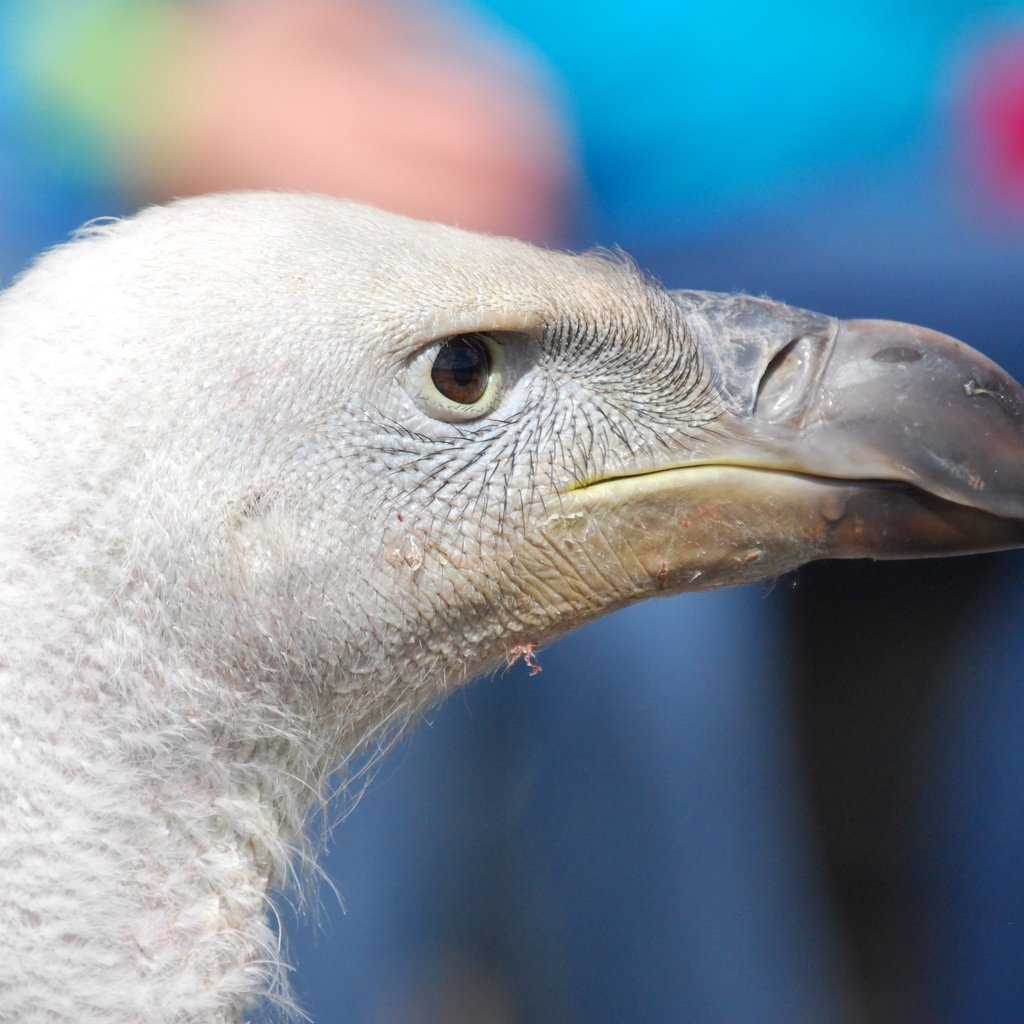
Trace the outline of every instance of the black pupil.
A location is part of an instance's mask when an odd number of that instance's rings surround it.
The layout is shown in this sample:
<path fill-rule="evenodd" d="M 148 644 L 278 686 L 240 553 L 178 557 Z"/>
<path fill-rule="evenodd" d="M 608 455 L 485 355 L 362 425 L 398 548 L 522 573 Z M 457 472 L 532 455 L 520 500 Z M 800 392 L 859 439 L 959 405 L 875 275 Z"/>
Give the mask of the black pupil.
<path fill-rule="evenodd" d="M 486 391 L 490 373 L 490 359 L 486 343 L 478 335 L 465 335 L 446 340 L 439 348 L 431 372 L 432 381 L 440 393 L 451 401 L 470 406 L 478 401 Z"/>

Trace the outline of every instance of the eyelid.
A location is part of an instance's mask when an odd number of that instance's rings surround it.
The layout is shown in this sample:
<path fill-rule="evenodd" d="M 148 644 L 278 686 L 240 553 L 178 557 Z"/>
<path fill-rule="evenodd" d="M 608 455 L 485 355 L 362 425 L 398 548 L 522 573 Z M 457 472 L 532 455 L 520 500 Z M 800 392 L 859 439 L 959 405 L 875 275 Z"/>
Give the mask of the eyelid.
<path fill-rule="evenodd" d="M 419 325 L 415 331 L 402 332 L 400 343 L 394 348 L 394 355 L 409 362 L 426 348 L 439 341 L 465 335 L 476 334 L 486 335 L 493 338 L 501 344 L 508 340 L 515 341 L 539 336 L 545 331 L 549 318 L 536 311 L 479 309 L 462 311 L 457 315 L 440 312 Z"/>
<path fill-rule="evenodd" d="M 539 340 L 536 332 L 476 330 L 444 334 L 418 349 L 407 361 L 404 374 L 405 390 L 419 410 L 430 418 L 447 422 L 470 422 L 481 419 L 503 404 L 518 381 L 537 360 Z M 440 347 L 453 339 L 468 336 L 481 339 L 487 346 L 491 367 L 488 385 L 480 399 L 471 405 L 462 405 L 448 399 L 437 390 L 431 378 L 433 362 Z"/>
<path fill-rule="evenodd" d="M 503 345 L 488 332 L 466 332 L 437 339 L 417 352 L 409 362 L 406 375 L 407 387 L 416 405 L 424 412 L 433 418 L 449 422 L 464 422 L 478 419 L 490 412 L 497 404 L 501 396 L 503 371 Z M 465 404 L 450 400 L 438 390 L 432 379 L 432 370 L 438 353 L 444 345 L 462 337 L 472 337 L 481 341 L 486 345 L 490 363 L 487 384 L 480 398 L 475 403 Z"/>

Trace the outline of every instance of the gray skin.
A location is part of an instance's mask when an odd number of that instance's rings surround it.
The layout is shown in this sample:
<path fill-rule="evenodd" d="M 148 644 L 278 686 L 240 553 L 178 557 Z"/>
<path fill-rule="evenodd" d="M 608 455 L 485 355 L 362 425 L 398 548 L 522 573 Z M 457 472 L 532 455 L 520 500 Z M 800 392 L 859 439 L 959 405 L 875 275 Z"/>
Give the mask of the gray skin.
<path fill-rule="evenodd" d="M 958 342 L 922 328 L 871 321 L 842 322 L 761 299 L 663 290 L 620 257 L 566 255 L 405 219 L 341 201 L 276 193 L 194 199 L 93 230 L 44 258 L 0 299 L 0 854 L 0 1018 L 21 1020 L 232 1021 L 277 979 L 278 955 L 264 916 L 269 888 L 286 875 L 310 806 L 345 757 L 471 678 L 613 608 L 653 595 L 765 579 L 820 557 L 900 557 L 999 549 L 1024 542 L 1024 392 L 992 362 Z M 446 377 L 445 359 L 469 345 L 480 361 Z"/>

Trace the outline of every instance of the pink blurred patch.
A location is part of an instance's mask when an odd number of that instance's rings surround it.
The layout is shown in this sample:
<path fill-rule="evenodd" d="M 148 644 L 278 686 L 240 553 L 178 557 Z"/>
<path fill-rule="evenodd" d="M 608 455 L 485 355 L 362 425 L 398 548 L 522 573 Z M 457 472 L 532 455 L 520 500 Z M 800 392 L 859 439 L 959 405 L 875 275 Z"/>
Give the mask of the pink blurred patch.
<path fill-rule="evenodd" d="M 1004 36 L 980 51 L 969 68 L 964 84 L 962 131 L 962 142 L 971 176 L 983 186 L 986 199 L 1000 207 L 1024 214 L 1024 28 L 1008 36 Z"/>

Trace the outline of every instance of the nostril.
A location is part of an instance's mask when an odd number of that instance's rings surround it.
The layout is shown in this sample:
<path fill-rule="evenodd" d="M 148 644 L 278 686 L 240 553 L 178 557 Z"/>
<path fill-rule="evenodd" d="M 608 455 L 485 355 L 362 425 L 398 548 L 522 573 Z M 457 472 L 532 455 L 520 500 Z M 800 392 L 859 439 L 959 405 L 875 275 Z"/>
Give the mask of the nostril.
<path fill-rule="evenodd" d="M 804 336 L 792 340 L 777 352 L 768 364 L 758 384 L 755 411 L 775 422 L 782 422 L 805 410 L 808 392 L 818 378 L 820 365 L 824 350 L 819 336 Z"/>

